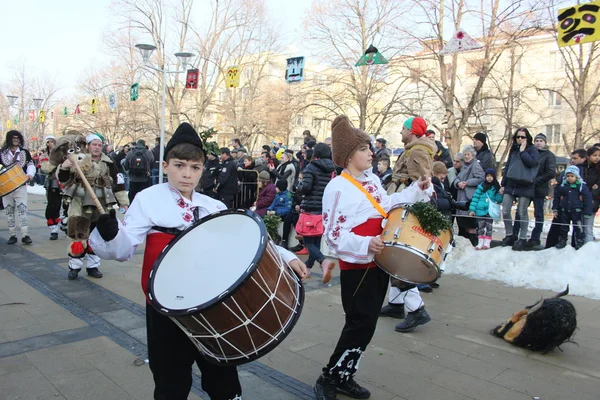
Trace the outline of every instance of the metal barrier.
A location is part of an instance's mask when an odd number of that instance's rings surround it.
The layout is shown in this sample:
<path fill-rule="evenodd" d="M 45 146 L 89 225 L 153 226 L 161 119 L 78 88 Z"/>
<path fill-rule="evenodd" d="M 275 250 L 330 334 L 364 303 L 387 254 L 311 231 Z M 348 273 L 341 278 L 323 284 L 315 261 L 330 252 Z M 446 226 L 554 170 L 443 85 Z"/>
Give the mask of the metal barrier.
<path fill-rule="evenodd" d="M 259 173 L 257 171 L 253 170 L 238 169 L 238 191 L 234 203 L 234 208 L 243 209 L 248 209 L 255 203 L 258 198 L 258 177 Z"/>

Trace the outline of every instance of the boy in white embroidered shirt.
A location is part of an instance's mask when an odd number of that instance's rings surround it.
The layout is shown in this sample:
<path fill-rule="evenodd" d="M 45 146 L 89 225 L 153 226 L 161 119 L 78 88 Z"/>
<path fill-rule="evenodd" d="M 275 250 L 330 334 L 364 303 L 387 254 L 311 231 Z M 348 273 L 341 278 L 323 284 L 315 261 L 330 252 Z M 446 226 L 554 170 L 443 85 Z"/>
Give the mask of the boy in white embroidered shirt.
<path fill-rule="evenodd" d="M 166 147 L 163 165 L 169 182 L 152 186 L 137 194 L 127 213 L 123 224 L 119 223 L 113 210 L 99 218 L 96 229 L 90 235 L 90 243 L 97 255 L 103 258 L 125 261 L 132 256 L 137 246 L 146 240 L 146 244 L 142 269 L 142 288 L 148 297 L 147 285 L 152 267 L 162 251 L 177 234 L 193 224 L 197 219 L 227 208 L 223 203 L 194 191 L 201 177 L 205 155 L 200 138 L 191 125 L 184 123 L 179 126 Z M 149 365 L 155 382 L 154 399 L 182 400 L 188 398 L 192 382 L 192 364 L 196 362 L 202 373 L 202 388 L 214 400 L 241 399 L 241 389 L 236 366 L 219 366 L 208 362 L 200 353 L 184 332 L 168 317 L 159 313 L 147 300 L 146 311 Z M 303 279 L 306 274 L 306 267 L 289 252 L 281 249 L 281 255 Z"/>
<path fill-rule="evenodd" d="M 429 179 L 421 179 L 399 193 L 388 196 L 383 188 L 379 179 L 371 170 L 372 153 L 369 147 L 370 139 L 366 133 L 353 127 L 346 116 L 338 116 L 332 124 L 333 160 L 337 165 L 345 168 L 341 175 L 333 179 L 326 187 L 323 198 L 323 213 L 324 235 L 330 248 L 337 254 L 340 266 L 341 295 L 346 321 L 335 349 L 314 388 L 317 400 L 334 400 L 338 391 L 352 398 L 365 399 L 370 396 L 369 391 L 358 384 L 353 378 L 358 368 L 362 355 L 374 334 L 381 306 L 387 291 L 389 276 L 373 262 L 373 257 L 384 249 L 384 244 L 380 237 L 383 219 L 394 205 L 402 203 L 414 203 L 420 201 L 428 201 L 433 192 Z"/>

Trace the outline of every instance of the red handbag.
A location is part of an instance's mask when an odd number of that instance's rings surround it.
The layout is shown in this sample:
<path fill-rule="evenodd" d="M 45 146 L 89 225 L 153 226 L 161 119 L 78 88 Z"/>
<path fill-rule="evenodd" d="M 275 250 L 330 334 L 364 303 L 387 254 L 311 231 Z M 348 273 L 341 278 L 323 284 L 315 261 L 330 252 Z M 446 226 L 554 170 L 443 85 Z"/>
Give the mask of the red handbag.
<path fill-rule="evenodd" d="M 322 221 L 322 214 L 312 214 L 303 212 L 300 215 L 297 223 L 295 228 L 298 235 L 301 235 L 307 237 L 321 236 L 324 232 L 324 229 Z"/>

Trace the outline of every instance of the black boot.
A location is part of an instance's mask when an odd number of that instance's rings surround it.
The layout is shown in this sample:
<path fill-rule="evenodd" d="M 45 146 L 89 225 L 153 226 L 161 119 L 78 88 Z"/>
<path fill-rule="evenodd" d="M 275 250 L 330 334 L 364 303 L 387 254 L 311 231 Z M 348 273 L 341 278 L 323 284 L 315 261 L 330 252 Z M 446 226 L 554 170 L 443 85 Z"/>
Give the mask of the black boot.
<path fill-rule="evenodd" d="M 404 305 L 402 304 L 395 304 L 389 303 L 389 304 L 383 307 L 380 312 L 380 316 L 395 318 L 399 319 L 403 319 L 405 318 L 405 314 Z"/>
<path fill-rule="evenodd" d="M 7 244 L 11 245 L 17 243 L 17 238 L 16 236 L 12 236 L 8 239 Z"/>
<path fill-rule="evenodd" d="M 507 235 L 502 241 L 502 247 L 510 246 L 514 245 L 515 241 L 515 237 L 511 235 Z"/>
<path fill-rule="evenodd" d="M 543 250 L 544 248 L 544 246 L 542 246 L 541 241 L 538 239 L 534 239 L 530 238 L 526 243 L 526 247 L 529 249 L 534 250 Z"/>
<path fill-rule="evenodd" d="M 56 232 L 52 232 L 50 235 L 50 240 L 57 240 L 58 238 L 58 233 Z"/>
<path fill-rule="evenodd" d="M 425 310 L 423 306 L 417 310 L 413 312 L 409 312 L 407 316 L 404 321 L 396 325 L 395 330 L 398 332 L 404 332 L 404 333 L 413 331 L 417 326 L 427 324 L 431 319 L 427 312 Z"/>
<path fill-rule="evenodd" d="M 337 393 L 336 384 L 336 380 L 332 377 L 327 376 L 323 373 L 318 379 L 313 388 L 317 400 L 337 400 L 336 391 Z"/>
<path fill-rule="evenodd" d="M 522 251 L 526 250 L 526 240 L 524 239 L 519 239 L 513 244 L 512 249 L 514 251 Z"/>
<path fill-rule="evenodd" d="M 68 278 L 70 280 L 74 280 L 78 277 L 79 269 L 69 269 Z"/>
<path fill-rule="evenodd" d="M 21 240 L 23 244 L 32 244 L 32 238 L 31 240 L 30 236 L 27 235 L 23 237 L 22 238 Z"/>
<path fill-rule="evenodd" d="M 102 274 L 98 269 L 99 268 L 86 268 L 87 275 L 93 278 L 102 278 L 103 275 Z"/>
<path fill-rule="evenodd" d="M 567 239 L 563 237 L 559 237 L 558 241 L 555 247 L 558 249 L 561 249 L 566 247 L 567 243 Z"/>
<path fill-rule="evenodd" d="M 341 383 L 337 385 L 337 391 L 349 397 L 356 399 L 368 399 L 370 396 L 370 392 L 366 388 L 362 387 L 351 377 L 345 382 Z"/>

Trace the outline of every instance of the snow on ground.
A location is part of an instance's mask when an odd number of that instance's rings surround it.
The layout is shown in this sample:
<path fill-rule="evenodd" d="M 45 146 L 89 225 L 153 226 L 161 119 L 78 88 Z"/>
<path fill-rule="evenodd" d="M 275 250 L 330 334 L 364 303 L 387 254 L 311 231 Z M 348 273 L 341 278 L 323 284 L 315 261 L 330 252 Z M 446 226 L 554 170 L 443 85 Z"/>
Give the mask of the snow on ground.
<path fill-rule="evenodd" d="M 568 283 L 570 287 L 570 294 L 595 299 L 600 299 L 600 275 L 597 270 L 600 253 L 600 242 L 588 243 L 577 251 L 569 246 L 560 250 L 555 248 L 539 251 L 516 252 L 507 247 L 498 247 L 487 250 L 475 250 L 468 240 L 462 237 L 455 236 L 456 246 L 448 256 L 444 274 L 456 274 L 479 280 L 496 280 L 511 286 L 541 289 L 557 292 L 564 290 Z"/>
<path fill-rule="evenodd" d="M 27 190 L 28 194 L 30 194 L 46 196 L 46 190 L 43 186 L 35 184 L 34 186 L 27 185 Z"/>

